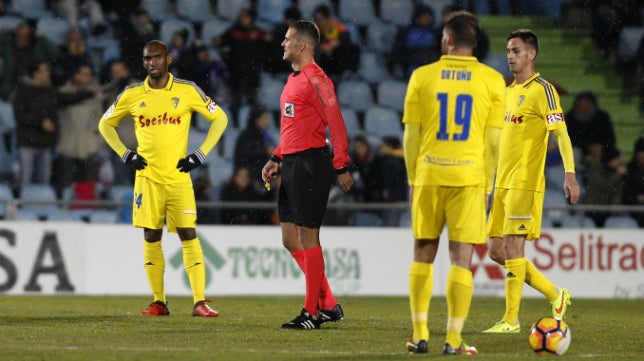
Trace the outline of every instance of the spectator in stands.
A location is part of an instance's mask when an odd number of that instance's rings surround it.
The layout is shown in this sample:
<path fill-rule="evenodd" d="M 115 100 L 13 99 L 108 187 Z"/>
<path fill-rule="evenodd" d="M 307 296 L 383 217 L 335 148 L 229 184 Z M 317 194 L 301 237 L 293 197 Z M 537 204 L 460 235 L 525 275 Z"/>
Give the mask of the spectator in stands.
<path fill-rule="evenodd" d="M 104 110 L 100 95 L 100 90 L 95 79 L 92 66 L 88 63 L 77 66 L 72 78 L 58 90 L 61 95 L 75 96 L 83 100 L 60 108 L 59 117 L 60 137 L 56 148 L 58 155 L 55 163 L 54 184 L 59 196 L 63 190 L 75 182 L 98 182 L 98 174 L 104 158 L 98 152 L 104 148 L 105 143 L 102 137 L 98 132 L 95 120 L 100 117 Z"/>
<path fill-rule="evenodd" d="M 391 136 L 382 137 L 382 142 L 370 167 L 367 177 L 367 182 L 371 191 L 371 201 L 380 202 L 405 202 L 408 200 L 409 190 L 407 183 L 407 176 L 401 142 L 399 138 Z M 389 209 L 383 211 L 381 216 L 384 226 L 398 226 L 403 209 Z"/>
<path fill-rule="evenodd" d="M 616 142 L 612 119 L 607 112 L 599 108 L 595 94 L 590 91 L 583 91 L 576 96 L 571 110 L 565 115 L 565 119 L 573 147 L 577 148 L 582 154 L 583 158 L 590 156 L 597 158 L 601 156 L 602 150 L 610 147 L 614 147 Z"/>
<path fill-rule="evenodd" d="M 635 143 L 633 151 L 632 158 L 628 164 L 624 180 L 623 193 L 623 203 L 629 205 L 644 205 L 644 134 Z M 632 212 L 631 216 L 636 219 L 640 227 L 644 227 L 644 212 Z"/>
<path fill-rule="evenodd" d="M 289 63 L 283 60 L 283 55 L 284 51 L 281 44 L 288 29 L 288 27 L 296 21 L 302 19 L 302 14 L 298 7 L 293 5 L 285 9 L 282 22 L 274 26 L 272 30 L 268 47 L 268 58 L 266 64 L 266 70 L 272 73 L 290 73 L 292 69 Z"/>
<path fill-rule="evenodd" d="M 52 85 L 50 68 L 47 62 L 36 62 L 29 66 L 27 73 L 30 75 L 19 79 L 15 93 L 12 98 L 16 121 L 17 143 L 21 169 L 20 178 L 21 184 L 33 183 L 42 184 L 50 184 L 52 171 L 53 151 L 57 143 L 59 135 L 58 118 L 58 99 L 56 90 Z"/>
<path fill-rule="evenodd" d="M 33 30 L 32 26 L 27 23 L 22 23 L 16 27 L 14 31 L 9 31 L 0 33 L 0 59 L 2 62 L 2 71 L 0 75 L 0 97 L 6 100 L 15 89 L 18 79 L 24 76 L 31 76 L 27 70 L 30 64 L 41 62 L 46 62 L 50 65 L 58 56 L 58 50 L 55 44 L 50 41 L 40 33 Z"/>
<path fill-rule="evenodd" d="M 622 203 L 623 178 L 626 172 L 626 168 L 623 162 L 620 151 L 614 145 L 601 149 L 602 154 L 599 162 L 588 163 L 583 175 L 586 190 L 583 199 L 583 204 L 596 205 L 617 205 Z M 603 227 L 606 219 L 612 212 L 600 211 L 592 211 L 588 214 L 594 221 L 597 227 Z"/>
<path fill-rule="evenodd" d="M 478 10 L 476 5 L 477 1 L 475 0 L 454 0 L 455 7 L 459 9 L 463 9 L 473 13 L 480 13 Z M 488 6 L 488 13 L 491 14 L 496 15 L 500 14 L 499 1 L 497 0 L 487 0 Z M 521 5 L 519 0 L 509 0 L 510 11 L 511 15 L 521 15 Z"/>
<path fill-rule="evenodd" d="M 72 29 L 79 29 L 81 24 L 80 25 L 81 14 L 88 16 L 90 23 L 90 29 L 86 29 L 94 35 L 99 35 L 105 33 L 108 29 L 108 23 L 106 22 L 101 4 L 96 0 L 57 0 L 56 4 L 57 12 L 60 16 L 64 18 Z"/>
<path fill-rule="evenodd" d="M 324 69 L 327 74 L 333 78 L 348 73 L 357 73 L 360 62 L 360 48 L 352 38 L 346 26 L 332 16 L 330 6 L 323 4 L 316 6 L 313 12 L 313 19 L 318 27 L 320 32 L 320 42 L 315 59 L 319 66 Z"/>
<path fill-rule="evenodd" d="M 126 63 L 122 60 L 115 60 L 109 65 L 110 73 L 110 81 L 103 86 L 102 94 L 103 98 L 103 109 L 107 109 L 111 105 L 126 86 L 140 81 L 133 77 Z M 111 157 L 111 166 L 113 173 L 113 184 L 130 185 L 134 183 L 135 170 L 130 167 L 123 167 L 121 158 L 114 152 L 109 152 Z M 134 132 L 134 122 L 131 118 L 122 120 L 116 129 L 120 139 L 128 149 L 136 149 L 137 141 Z"/>
<path fill-rule="evenodd" d="M 642 20 L 641 5 L 639 1 L 611 0 L 592 0 L 587 2 L 592 14 L 592 36 L 596 46 L 599 58 L 605 60 L 614 59 L 616 54 L 617 48 L 622 27 L 627 25 L 634 26 L 642 26 Z"/>
<path fill-rule="evenodd" d="M 176 77 L 189 80 L 195 80 L 191 77 L 192 73 L 191 70 L 193 63 L 193 59 L 192 46 L 189 42 L 189 33 L 187 29 L 183 28 L 174 32 L 170 44 L 168 44 L 168 49 L 173 60 L 169 68 L 170 72 Z"/>
<path fill-rule="evenodd" d="M 372 197 L 369 191 L 369 180 L 368 176 L 370 167 L 374 156 L 371 145 L 364 135 L 356 135 L 353 139 L 350 157 L 352 163 L 349 168 L 351 171 L 352 178 L 354 179 L 354 187 L 348 192 L 356 202 L 365 202 L 371 200 Z"/>
<path fill-rule="evenodd" d="M 244 8 L 240 12 L 235 23 L 221 35 L 213 39 L 213 45 L 224 50 L 223 58 L 229 72 L 232 91 L 231 109 L 233 114 L 233 119 L 237 119 L 238 111 L 243 104 L 254 104 L 258 102 L 257 94 L 260 83 L 260 73 L 264 65 L 267 51 L 268 37 L 264 30 L 256 25 L 256 12 L 249 8 Z"/>
<path fill-rule="evenodd" d="M 241 167 L 236 169 L 233 175 L 227 183 L 223 187 L 220 194 L 220 200 L 228 202 L 259 202 L 268 200 L 265 196 L 260 193 L 254 186 L 249 173 L 249 169 L 245 167 Z M 242 209 L 223 209 L 220 211 L 221 217 L 222 224 L 268 224 L 268 218 L 264 211 L 253 208 L 246 208 Z"/>
<path fill-rule="evenodd" d="M 158 38 L 156 30 L 147 11 L 142 6 L 137 6 L 127 17 L 122 18 L 120 44 L 122 57 L 125 62 L 136 78 L 143 79 L 147 75 L 141 64 L 142 63 L 140 52 L 147 42 Z"/>
<path fill-rule="evenodd" d="M 54 86 L 59 87 L 63 85 L 71 79 L 79 65 L 84 64 L 93 64 L 93 60 L 89 50 L 86 45 L 82 31 L 78 29 L 72 29 L 67 34 L 65 43 L 61 44 L 59 48 L 59 57 L 52 67 L 52 75 Z"/>
<path fill-rule="evenodd" d="M 270 132 L 271 121 L 268 110 L 259 104 L 252 107 L 248 117 L 247 126 L 239 135 L 236 141 L 234 153 L 234 168 L 237 169 L 244 167 L 248 169 L 251 178 L 255 186 L 259 185 L 261 180 L 261 171 L 265 163 L 269 159 L 277 145 L 277 140 Z"/>
<path fill-rule="evenodd" d="M 228 75 L 225 69 L 225 66 L 221 60 L 208 54 L 208 49 L 200 40 L 196 40 L 193 44 L 191 51 L 193 61 L 187 78 L 192 80 L 213 99 L 220 104 L 228 104 L 231 100 L 231 94 Z"/>
<path fill-rule="evenodd" d="M 412 72 L 418 67 L 436 61 L 440 56 L 440 51 L 441 35 L 434 30 L 435 22 L 435 17 L 433 9 L 427 5 L 421 3 L 415 7 L 412 16 L 410 25 L 404 28 L 400 29 L 396 36 L 394 44 L 392 49 L 391 56 L 395 66 L 399 66 L 404 78 L 408 79 Z"/>
<path fill-rule="evenodd" d="M 209 178 L 207 172 L 203 172 L 194 180 L 194 188 L 195 198 L 196 202 L 211 202 L 212 200 L 210 195 L 212 186 Z M 214 208 L 202 206 L 197 206 L 197 216 L 199 224 L 213 224 L 217 223 L 217 214 Z"/>

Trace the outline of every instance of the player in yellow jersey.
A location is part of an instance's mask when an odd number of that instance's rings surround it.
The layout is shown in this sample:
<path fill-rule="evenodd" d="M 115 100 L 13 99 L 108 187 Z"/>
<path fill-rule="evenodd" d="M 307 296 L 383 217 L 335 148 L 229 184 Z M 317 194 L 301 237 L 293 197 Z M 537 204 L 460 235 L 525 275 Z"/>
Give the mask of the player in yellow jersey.
<path fill-rule="evenodd" d="M 488 224 L 490 257 L 507 269 L 506 288 L 506 311 L 502 320 L 483 332 L 488 333 L 519 333 L 520 329 L 518 315 L 524 281 L 542 293 L 551 301 L 553 317 L 562 319 L 572 297 L 569 290 L 555 286 L 526 259 L 524 253 L 525 241 L 539 239 L 545 186 L 544 171 L 547 144 L 550 133 L 555 134 L 564 164 L 565 174 L 564 187 L 565 195 L 572 204 L 577 203 L 579 196 L 579 186 L 576 180 L 573 153 L 558 95 L 554 87 L 534 71 L 534 62 L 539 49 L 538 37 L 529 29 L 520 29 L 509 33 L 507 47 L 507 59 L 510 69 L 514 74 L 515 80 L 507 89 L 505 121 L 500 140 L 499 161 L 494 198 Z"/>
<path fill-rule="evenodd" d="M 163 276 L 165 263 L 161 243 L 164 219 L 170 232 L 176 232 L 181 240 L 184 265 L 189 278 L 194 300 L 193 316 L 217 317 L 218 313 L 205 303 L 211 301 L 205 298 L 205 268 L 201 246 L 196 234 L 196 204 L 191 179 L 188 173 L 202 164 L 206 156 L 219 140 L 227 125 L 227 115 L 192 82 L 175 78 L 167 71 L 172 59 L 164 43 L 156 40 L 147 43 L 143 50 L 143 66 L 149 74 L 143 82 L 130 85 L 121 93 L 99 121 L 99 130 L 110 146 L 121 158 L 123 162 L 137 169 L 134 187 L 133 214 L 133 225 L 144 229 L 144 265 L 154 300 L 142 314 L 150 316 L 169 315 L 165 293 Z M 186 156 L 191 117 L 193 111 L 200 112 L 211 124 L 206 138 L 199 149 Z M 138 145 L 136 150 L 127 149 L 119 138 L 115 128 L 125 116 L 132 116 Z"/>
<path fill-rule="evenodd" d="M 477 349 L 464 343 L 461 334 L 469 310 L 473 292 L 473 281 L 470 267 L 475 245 L 485 243 L 485 217 L 487 194 L 491 192 L 496 168 L 497 145 L 503 121 L 505 94 L 505 83 L 501 74 L 479 62 L 471 55 L 480 34 L 480 24 L 472 13 L 462 11 L 452 13 L 446 21 L 442 37 L 443 56 L 437 62 L 417 68 L 411 75 L 405 100 L 404 123 L 404 154 L 411 194 L 412 228 L 415 240 L 414 257 L 409 276 L 410 308 L 414 335 L 406 344 L 408 351 L 414 353 L 427 353 L 429 336 L 427 321 L 433 285 L 433 267 L 443 226 L 447 223 L 451 266 L 447 280 L 446 295 L 448 307 L 447 331 L 443 353 L 450 355 L 464 354 L 472 355 L 477 353 Z"/>

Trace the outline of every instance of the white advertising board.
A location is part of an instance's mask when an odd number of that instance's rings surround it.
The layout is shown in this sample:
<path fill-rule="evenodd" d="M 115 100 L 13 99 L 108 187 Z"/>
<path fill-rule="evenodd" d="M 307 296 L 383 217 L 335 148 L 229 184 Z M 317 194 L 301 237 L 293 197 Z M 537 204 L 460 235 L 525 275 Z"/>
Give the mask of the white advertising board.
<path fill-rule="evenodd" d="M 6 294 L 54 294 L 65 293 L 93 295 L 149 295 L 149 289 L 142 263 L 143 231 L 127 225 L 95 225 L 78 223 L 0 222 L 0 292 Z M 540 240 L 526 246 L 526 256 L 554 283 L 571 289 L 575 297 L 624 298 L 644 298 L 644 232 L 636 230 L 600 230 L 547 229 Z M 207 295 L 211 297 L 222 295 L 303 295 L 305 286 L 303 276 L 286 250 L 282 247 L 279 227 L 249 226 L 199 226 L 198 231 L 204 253 L 207 272 Z M 405 228 L 371 228 L 323 227 L 321 233 L 329 282 L 337 295 L 408 295 L 408 272 L 413 252 L 413 241 L 410 230 Z M 478 246 L 472 262 L 476 295 L 503 296 L 505 271 L 488 258 L 486 245 Z M 165 284 L 168 295 L 191 295 L 183 266 L 180 242 L 176 234 L 164 233 L 163 246 L 166 261 Z M 449 266 L 447 244 L 442 242 L 435 266 L 435 295 L 443 295 Z M 527 285 L 524 289 L 525 296 L 541 296 Z"/>

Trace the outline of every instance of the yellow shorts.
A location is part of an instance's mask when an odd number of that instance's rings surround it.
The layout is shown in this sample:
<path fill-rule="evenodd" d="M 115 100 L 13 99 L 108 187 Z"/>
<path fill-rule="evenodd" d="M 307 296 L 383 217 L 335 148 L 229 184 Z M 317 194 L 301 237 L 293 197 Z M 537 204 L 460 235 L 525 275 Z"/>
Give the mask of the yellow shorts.
<path fill-rule="evenodd" d="M 478 244 L 485 243 L 485 192 L 482 186 L 453 187 L 437 186 L 415 186 L 413 191 L 412 210 L 412 228 L 415 239 L 438 239 L 445 225 L 447 223 L 449 240 L 466 243 Z"/>
<path fill-rule="evenodd" d="M 165 220 L 167 224 L 168 232 L 176 233 L 176 228 L 196 228 L 196 203 L 192 183 L 160 184 L 152 181 L 145 177 L 136 177 L 134 187 L 133 212 L 133 225 L 136 227 L 154 229 L 162 229 Z"/>
<path fill-rule="evenodd" d="M 488 235 L 491 237 L 502 237 L 505 235 L 525 235 L 527 240 L 535 240 L 540 237 L 540 233 L 544 193 L 535 191 L 526 190 L 506 189 L 496 188 L 488 223 Z"/>

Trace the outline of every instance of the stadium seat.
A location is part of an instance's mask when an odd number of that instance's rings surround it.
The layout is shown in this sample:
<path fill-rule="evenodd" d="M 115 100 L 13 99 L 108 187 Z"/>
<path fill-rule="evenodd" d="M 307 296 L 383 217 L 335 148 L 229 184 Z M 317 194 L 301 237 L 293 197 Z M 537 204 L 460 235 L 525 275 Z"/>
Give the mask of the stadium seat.
<path fill-rule="evenodd" d="M 364 131 L 360 125 L 358 117 L 356 111 L 350 108 L 344 107 L 341 110 L 341 111 L 345 124 L 347 131 L 348 138 L 350 139 Z"/>
<path fill-rule="evenodd" d="M 373 213 L 365 212 L 356 212 L 351 218 L 350 224 L 359 227 L 378 227 L 382 226 L 383 222 L 381 218 Z"/>
<path fill-rule="evenodd" d="M 637 52 L 640 40 L 644 35 L 644 27 L 636 26 L 624 26 L 620 32 L 618 43 L 617 54 L 620 58 L 630 60 L 635 59 L 637 55 Z"/>
<path fill-rule="evenodd" d="M 377 52 L 381 54 L 389 53 L 392 49 L 398 29 L 396 25 L 383 23 L 384 24 L 379 24 L 369 24 L 366 29 L 366 37 L 365 41 L 367 49 Z"/>
<path fill-rule="evenodd" d="M 84 222 L 89 221 L 90 217 L 94 210 L 78 210 L 58 209 L 57 211 L 52 213 L 47 216 L 47 221 L 72 222 Z"/>
<path fill-rule="evenodd" d="M 16 220 L 21 221 L 39 221 L 40 217 L 38 213 L 32 210 L 28 209 L 18 209 L 16 216 Z"/>
<path fill-rule="evenodd" d="M 338 100 L 341 105 L 346 106 L 358 111 L 365 111 L 374 105 L 374 98 L 370 86 L 367 82 L 356 80 L 345 80 L 338 85 L 337 92 Z"/>
<path fill-rule="evenodd" d="M 568 228 L 595 228 L 596 225 L 593 219 L 587 216 L 581 216 L 578 214 L 570 214 L 566 213 L 560 220 L 561 227 Z M 543 222 L 542 223 L 542 227 L 544 227 Z M 546 217 L 543 218 L 546 219 Z"/>
<path fill-rule="evenodd" d="M 550 190 L 556 190 L 563 191 L 564 173 L 564 169 L 563 165 L 557 165 L 555 166 L 549 166 L 545 168 L 545 175 L 546 187 Z"/>
<path fill-rule="evenodd" d="M 158 22 L 174 18 L 176 17 L 173 11 L 169 0 L 143 0 L 141 4 L 143 8 L 147 11 L 149 15 L 151 20 Z"/>
<path fill-rule="evenodd" d="M 60 45 L 64 43 L 66 39 L 68 33 L 70 29 L 69 25 L 64 19 L 51 17 L 44 17 L 37 20 L 36 30 L 41 33 L 56 45 Z"/>
<path fill-rule="evenodd" d="M 406 210 L 400 214 L 399 227 L 411 227 L 411 212 L 408 210 Z"/>
<path fill-rule="evenodd" d="M 567 210 L 561 209 L 563 207 L 567 207 L 568 204 L 563 192 L 556 190 L 552 190 L 546 189 L 544 196 L 544 200 L 543 204 L 544 210 L 544 217 L 546 216 L 550 218 L 555 222 L 563 223 L 563 219 L 565 218 L 568 213 Z M 548 207 L 554 207 L 560 209 L 548 209 Z"/>
<path fill-rule="evenodd" d="M 366 26 L 366 25 L 379 22 L 379 20 L 376 16 L 373 1 L 355 0 L 339 0 L 338 14 L 340 18 L 349 23 Z"/>
<path fill-rule="evenodd" d="M 109 195 L 109 198 L 114 201 L 120 201 L 126 199 L 126 195 L 130 199 L 131 199 L 131 195 L 133 192 L 133 186 L 131 185 L 114 185 L 109 187 L 108 191 Z"/>
<path fill-rule="evenodd" d="M 278 23 L 282 21 L 285 9 L 291 5 L 291 0 L 257 0 L 257 4 L 259 19 L 267 21 L 271 23 Z"/>
<path fill-rule="evenodd" d="M 258 99 L 268 110 L 273 111 L 280 111 L 280 97 L 284 84 L 281 80 L 266 78 L 261 82 L 258 94 Z"/>
<path fill-rule="evenodd" d="M 118 216 L 117 212 L 109 210 L 97 210 L 90 214 L 89 223 L 108 224 L 113 224 L 118 222 Z"/>
<path fill-rule="evenodd" d="M 388 22 L 392 23 L 396 25 L 405 26 L 410 24 L 411 18 L 413 14 L 414 8 L 414 3 L 411 1 L 380 1 L 380 16 L 382 20 Z"/>
<path fill-rule="evenodd" d="M 298 0 L 298 5 L 304 18 L 308 19 L 312 17 L 314 9 L 320 4 L 324 4 L 332 8 L 333 8 L 332 4 L 330 0 Z"/>
<path fill-rule="evenodd" d="M 360 57 L 360 61 L 359 74 L 361 78 L 370 83 L 375 84 L 382 82 L 390 77 L 385 65 L 382 55 L 374 52 L 367 51 L 363 51 Z"/>
<path fill-rule="evenodd" d="M 241 131 L 233 127 L 229 127 L 225 132 L 220 142 L 223 147 L 223 157 L 232 161 L 234 160 L 234 153 L 236 142 L 240 132 Z"/>
<path fill-rule="evenodd" d="M 4 16 L 0 16 L 0 31 L 12 30 L 16 28 L 21 23 L 25 22 L 24 18 L 17 16 L 13 16 L 8 15 Z"/>
<path fill-rule="evenodd" d="M 508 65 L 506 55 L 496 54 L 490 52 L 483 61 L 483 63 L 491 67 L 500 73 L 505 77 L 513 76 L 511 72 Z"/>
<path fill-rule="evenodd" d="M 232 161 L 231 161 L 219 156 L 215 156 L 208 164 L 208 174 L 209 178 L 213 185 L 213 186 L 220 187 L 229 180 L 233 173 L 233 165 Z"/>
<path fill-rule="evenodd" d="M 215 17 L 210 18 L 202 23 L 201 33 L 200 39 L 206 44 L 210 44 L 211 40 L 225 32 L 233 24 L 231 21 Z"/>
<path fill-rule="evenodd" d="M 387 80 L 377 85 L 377 96 L 378 104 L 399 112 L 402 112 L 404 107 L 404 101 L 407 89 L 407 84 L 401 81 L 395 80 Z"/>
<path fill-rule="evenodd" d="M 188 32 L 188 36 L 187 43 L 191 44 L 195 38 L 195 30 L 193 25 L 190 21 L 175 19 L 169 19 L 161 22 L 159 33 L 159 39 L 171 47 L 172 38 L 175 32 L 182 29 L 186 29 Z"/>
<path fill-rule="evenodd" d="M 178 15 L 192 22 L 196 22 L 198 23 L 206 21 L 212 18 L 213 14 L 209 0 L 182 0 L 179 2 L 177 2 L 176 11 Z"/>
<path fill-rule="evenodd" d="M 610 216 L 606 219 L 604 226 L 606 228 L 622 228 L 627 229 L 638 228 L 638 224 L 636 220 L 631 217 L 627 215 L 616 215 Z"/>
<path fill-rule="evenodd" d="M 246 8 L 250 6 L 250 0 L 218 0 L 216 3 L 216 14 L 221 17 L 232 20 L 236 19 L 239 13 L 242 8 Z"/>
<path fill-rule="evenodd" d="M 11 206 L 8 204 L 14 201 L 14 196 L 12 191 L 8 185 L 0 183 L 0 219 L 7 219 L 7 208 Z"/>
<path fill-rule="evenodd" d="M 366 111 L 365 116 L 364 125 L 365 133 L 381 138 L 385 136 L 397 136 L 401 141 L 402 133 L 401 118 L 397 112 L 383 107 L 375 106 Z"/>
<path fill-rule="evenodd" d="M 12 12 L 20 14 L 23 18 L 36 19 L 52 16 L 51 12 L 48 11 L 46 5 L 46 0 L 12 0 L 10 4 Z"/>
<path fill-rule="evenodd" d="M 20 193 L 20 199 L 28 202 L 20 205 L 20 210 L 31 211 L 35 213 L 40 217 L 46 219 L 51 214 L 59 210 L 58 204 L 55 204 L 57 197 L 55 191 L 50 185 L 42 184 L 25 184 L 21 186 Z"/>

